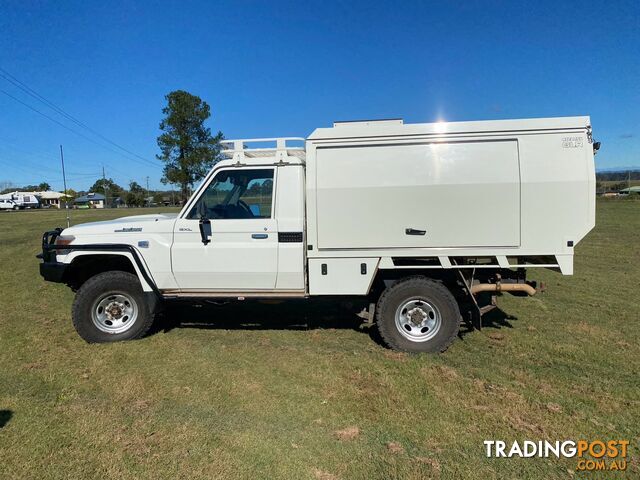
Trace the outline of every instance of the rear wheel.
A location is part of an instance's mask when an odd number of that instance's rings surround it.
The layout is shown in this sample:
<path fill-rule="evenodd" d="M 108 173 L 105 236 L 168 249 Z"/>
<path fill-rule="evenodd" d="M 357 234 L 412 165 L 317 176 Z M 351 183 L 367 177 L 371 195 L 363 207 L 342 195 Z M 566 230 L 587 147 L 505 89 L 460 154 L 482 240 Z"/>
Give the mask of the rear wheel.
<path fill-rule="evenodd" d="M 119 271 L 109 271 L 97 275 L 87 280 L 77 292 L 73 305 L 72 316 L 75 329 L 84 340 L 90 343 L 99 343 L 133 339 L 139 338 L 145 335 L 153 323 L 153 315 L 149 312 L 140 283 L 137 277 L 130 273 Z"/>
<path fill-rule="evenodd" d="M 386 289 L 379 299 L 376 310 L 376 323 L 381 336 L 387 345 L 393 349 L 416 353 L 425 352 L 432 353 L 445 351 L 453 341 L 458 332 L 461 320 L 461 316 L 456 300 L 448 289 L 442 283 L 420 276 L 402 279 Z"/>

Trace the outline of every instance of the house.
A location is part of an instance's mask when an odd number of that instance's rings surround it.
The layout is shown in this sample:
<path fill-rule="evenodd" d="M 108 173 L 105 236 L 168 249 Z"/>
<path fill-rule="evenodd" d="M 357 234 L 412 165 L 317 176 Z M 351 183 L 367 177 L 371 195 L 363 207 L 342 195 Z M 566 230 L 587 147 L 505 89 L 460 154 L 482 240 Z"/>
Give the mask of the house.
<path fill-rule="evenodd" d="M 38 197 L 42 206 L 44 207 L 48 206 L 52 208 L 60 208 L 65 205 L 65 198 L 69 198 L 70 196 L 63 193 L 52 191 L 45 191 L 43 192 L 34 192 L 34 195 Z"/>
<path fill-rule="evenodd" d="M 105 207 L 105 196 L 98 193 L 94 193 L 90 192 L 83 196 L 76 198 L 74 202 L 76 208 L 97 208 L 101 209 Z"/>

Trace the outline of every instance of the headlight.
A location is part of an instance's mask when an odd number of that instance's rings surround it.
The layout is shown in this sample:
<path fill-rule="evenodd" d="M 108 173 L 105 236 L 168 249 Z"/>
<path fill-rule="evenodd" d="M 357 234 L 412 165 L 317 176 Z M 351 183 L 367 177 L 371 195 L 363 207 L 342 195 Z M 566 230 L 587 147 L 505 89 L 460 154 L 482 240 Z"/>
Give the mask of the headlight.
<path fill-rule="evenodd" d="M 54 244 L 57 245 L 68 245 L 72 243 L 75 239 L 75 237 L 70 235 L 66 235 L 68 236 L 60 236 L 56 237 Z M 70 251 L 71 250 L 63 249 L 56 249 L 56 254 L 59 255 L 67 255 Z"/>

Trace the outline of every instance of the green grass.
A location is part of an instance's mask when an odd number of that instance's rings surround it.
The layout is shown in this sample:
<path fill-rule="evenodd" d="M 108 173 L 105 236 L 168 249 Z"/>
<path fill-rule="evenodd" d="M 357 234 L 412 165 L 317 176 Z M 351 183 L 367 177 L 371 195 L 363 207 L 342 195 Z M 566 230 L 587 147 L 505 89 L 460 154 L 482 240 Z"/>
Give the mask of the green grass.
<path fill-rule="evenodd" d="M 530 276 L 547 282 L 548 292 L 533 298 L 500 297 L 500 306 L 511 318 L 463 336 L 442 356 L 412 356 L 391 352 L 373 342 L 365 330 L 353 329 L 353 314 L 313 304 L 310 316 L 301 304 L 212 308 L 187 307 L 170 312 L 185 324 L 210 320 L 212 328 L 168 328 L 138 342 L 88 346 L 74 332 L 69 315 L 73 294 L 65 286 L 43 282 L 38 272 L 37 254 L 42 231 L 64 223 L 62 212 L 55 210 L 0 213 L 0 411 L 0 478 L 231 478 L 344 479 L 505 478 L 596 478 L 575 472 L 576 460 L 540 459 L 486 459 L 482 442 L 486 439 L 629 439 L 632 443 L 629 471 L 613 478 L 637 478 L 639 471 L 640 368 L 640 293 L 640 202 L 599 202 L 597 228 L 576 249 L 575 276 L 566 278 L 554 272 L 530 270 Z M 74 223 L 153 211 L 73 211 Z M 358 432 L 341 439 L 337 431 L 357 426 Z M 395 441 L 401 448 L 388 448 Z"/>

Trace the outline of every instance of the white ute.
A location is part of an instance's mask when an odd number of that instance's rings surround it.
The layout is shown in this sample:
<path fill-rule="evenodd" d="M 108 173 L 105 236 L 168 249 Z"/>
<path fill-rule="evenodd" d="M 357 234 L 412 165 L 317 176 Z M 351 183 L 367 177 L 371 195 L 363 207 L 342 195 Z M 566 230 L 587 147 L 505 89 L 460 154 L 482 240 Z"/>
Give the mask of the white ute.
<path fill-rule="evenodd" d="M 525 280 L 525 268 L 542 267 L 572 275 L 574 248 L 595 225 L 595 182 L 594 153 L 600 145 L 593 142 L 589 117 L 554 118 L 422 124 L 404 124 L 402 120 L 336 122 L 332 128 L 317 128 L 307 139 L 289 138 L 226 141 L 226 159 L 217 163 L 179 213 L 135 216 L 53 230 L 44 234 L 41 273 L 46 280 L 66 283 L 78 292 L 73 307 L 73 322 L 79 334 L 90 343 L 138 338 L 148 331 L 156 311 L 170 299 L 255 299 L 331 296 L 363 304 L 362 316 L 376 324 L 384 341 L 392 348 L 413 352 L 444 351 L 457 335 L 461 320 L 480 328 L 482 314 L 492 307 L 499 292 L 534 295 L 536 284 Z"/>
<path fill-rule="evenodd" d="M 19 206 L 11 199 L 7 198 L 0 198 L 0 210 L 18 210 Z"/>

